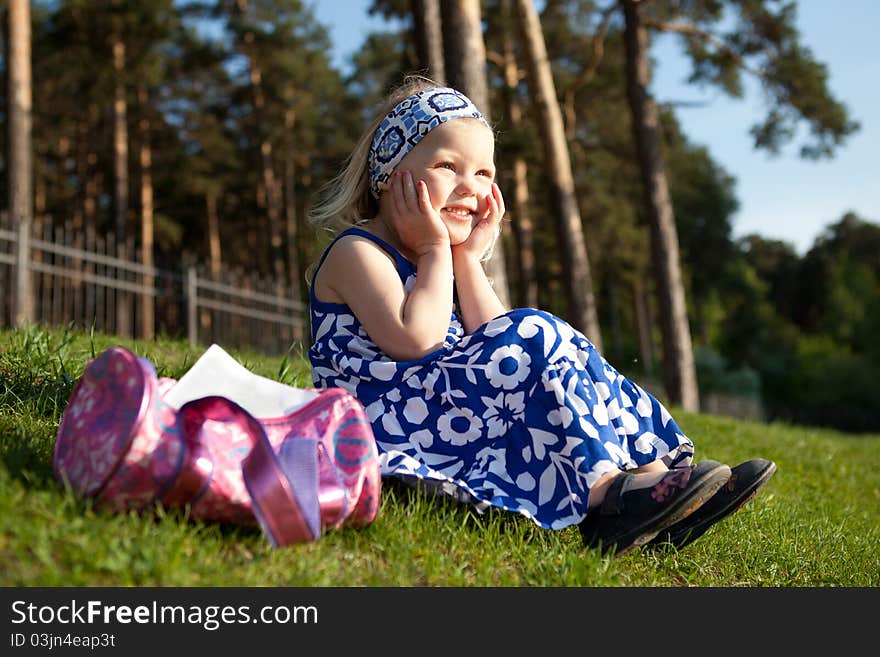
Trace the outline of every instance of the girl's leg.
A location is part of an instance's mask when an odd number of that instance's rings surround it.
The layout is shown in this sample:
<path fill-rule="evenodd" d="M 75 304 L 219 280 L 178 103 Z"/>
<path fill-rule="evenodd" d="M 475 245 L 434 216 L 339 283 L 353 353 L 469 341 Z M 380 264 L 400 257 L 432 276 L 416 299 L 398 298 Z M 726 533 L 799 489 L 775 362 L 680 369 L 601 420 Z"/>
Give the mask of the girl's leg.
<path fill-rule="evenodd" d="M 666 472 L 669 468 L 663 460 L 659 459 L 634 469 L 626 471 L 632 474 L 652 472 Z"/>
<path fill-rule="evenodd" d="M 659 459 L 634 469 L 625 472 L 634 475 L 630 488 L 634 490 L 653 486 L 660 481 L 669 470 L 663 461 Z M 613 479 L 625 471 L 619 470 L 613 470 L 601 476 L 590 489 L 588 505 L 588 510 L 598 506 L 605 499 L 605 494 Z"/>

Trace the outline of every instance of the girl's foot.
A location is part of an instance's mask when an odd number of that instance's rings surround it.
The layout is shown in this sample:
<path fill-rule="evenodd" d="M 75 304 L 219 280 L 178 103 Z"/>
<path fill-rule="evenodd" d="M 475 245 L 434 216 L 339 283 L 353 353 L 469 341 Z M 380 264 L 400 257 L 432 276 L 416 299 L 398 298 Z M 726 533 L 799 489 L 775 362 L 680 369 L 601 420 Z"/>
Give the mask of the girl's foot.
<path fill-rule="evenodd" d="M 670 543 L 678 549 L 683 548 L 701 536 L 714 524 L 738 510 L 754 497 L 759 489 L 772 477 L 777 468 L 774 462 L 761 458 L 755 458 L 733 467 L 730 479 L 712 498 L 691 515 L 662 531 L 649 544 L 653 546 Z"/>
<path fill-rule="evenodd" d="M 672 469 L 653 486 L 642 488 L 633 488 L 634 474 L 624 473 L 617 475 L 609 487 L 601 504 L 590 512 L 579 526 L 585 545 L 598 548 L 604 553 L 613 552 L 619 556 L 649 542 L 659 533 L 693 513 L 711 498 L 727 482 L 731 475 L 729 466 L 716 462 L 704 461 L 693 466 Z"/>

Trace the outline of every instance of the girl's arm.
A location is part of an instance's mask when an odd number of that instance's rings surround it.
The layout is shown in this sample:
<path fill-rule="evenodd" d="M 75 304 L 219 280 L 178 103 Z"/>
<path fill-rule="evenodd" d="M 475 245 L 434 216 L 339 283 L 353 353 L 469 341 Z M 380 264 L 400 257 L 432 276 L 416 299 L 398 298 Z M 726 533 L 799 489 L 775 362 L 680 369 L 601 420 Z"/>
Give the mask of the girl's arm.
<path fill-rule="evenodd" d="M 505 208 L 503 198 L 497 184 L 493 183 L 491 191 L 487 198 L 487 207 L 485 215 L 472 231 L 470 237 L 463 243 L 452 247 L 453 268 L 461 318 L 466 332 L 471 333 L 481 325 L 502 314 L 507 310 L 501 302 L 491 285 L 484 271 L 480 258 L 485 250 L 498 233 Z"/>
<path fill-rule="evenodd" d="M 427 191 L 422 184 L 418 191 L 395 175 L 391 185 L 391 210 L 398 233 L 416 262 L 418 273 L 414 287 L 406 293 L 391 256 L 375 243 L 365 238 L 355 236 L 344 238 L 333 247 L 316 279 L 316 295 L 326 301 L 337 301 L 348 305 L 372 340 L 392 359 L 400 361 L 417 360 L 443 345 L 448 328 L 453 295 L 452 257 L 447 230 L 437 216 L 435 224 L 430 217 L 427 230 L 423 207 L 431 207 L 426 202 Z"/>

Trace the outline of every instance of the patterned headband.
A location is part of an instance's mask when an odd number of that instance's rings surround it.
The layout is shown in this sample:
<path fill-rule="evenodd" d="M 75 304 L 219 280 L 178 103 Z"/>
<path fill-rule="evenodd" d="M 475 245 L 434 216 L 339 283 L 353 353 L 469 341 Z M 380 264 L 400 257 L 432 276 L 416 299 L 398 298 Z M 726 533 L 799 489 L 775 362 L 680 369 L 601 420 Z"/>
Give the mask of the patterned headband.
<path fill-rule="evenodd" d="M 474 104 L 462 93 L 447 87 L 435 87 L 417 93 L 400 102 L 385 117 L 374 134 L 369 153 L 370 188 L 374 197 L 378 199 L 382 190 L 386 189 L 391 175 L 404 157 L 410 152 L 429 131 L 443 123 L 455 118 L 476 118 L 489 127 L 488 123 Z"/>

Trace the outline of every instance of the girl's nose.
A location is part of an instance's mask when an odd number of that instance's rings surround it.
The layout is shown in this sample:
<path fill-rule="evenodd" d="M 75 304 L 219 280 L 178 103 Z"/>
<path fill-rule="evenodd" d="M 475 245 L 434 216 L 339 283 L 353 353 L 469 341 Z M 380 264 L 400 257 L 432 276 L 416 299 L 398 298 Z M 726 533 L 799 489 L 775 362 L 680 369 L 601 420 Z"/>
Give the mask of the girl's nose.
<path fill-rule="evenodd" d="M 476 194 L 477 190 L 477 182 L 473 176 L 461 176 L 455 189 L 456 193 L 460 196 L 472 196 Z"/>

